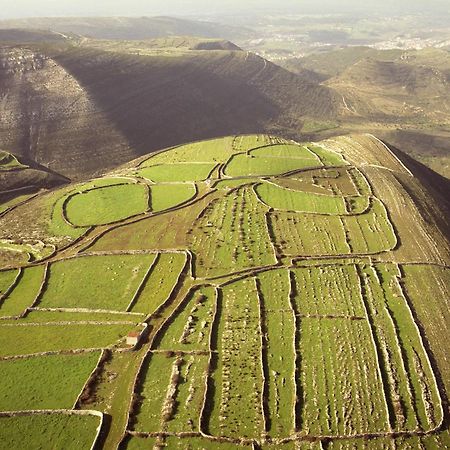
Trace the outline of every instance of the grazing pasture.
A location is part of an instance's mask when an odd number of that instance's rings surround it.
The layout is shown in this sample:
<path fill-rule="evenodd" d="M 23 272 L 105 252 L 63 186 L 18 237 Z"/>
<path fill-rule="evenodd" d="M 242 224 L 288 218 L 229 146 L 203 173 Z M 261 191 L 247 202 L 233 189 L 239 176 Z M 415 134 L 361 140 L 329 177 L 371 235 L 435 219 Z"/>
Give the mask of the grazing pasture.
<path fill-rule="evenodd" d="M 102 225 L 119 221 L 129 217 L 143 213 L 149 208 L 148 191 L 146 185 L 134 184 L 127 184 L 123 185 L 113 185 L 81 192 L 70 198 L 66 205 L 66 212 L 68 221 L 75 226 L 85 227 L 95 225 Z"/>
<path fill-rule="evenodd" d="M 135 329 L 135 325 L 125 324 L 116 324 L 112 325 L 108 324 L 46 324 L 34 324 L 25 326 L 6 324 L 0 323 L 0 357 L 19 355 L 27 355 L 45 352 L 64 351 L 80 349 L 98 349 L 112 346 L 116 344 L 125 337 L 128 332 Z"/>
<path fill-rule="evenodd" d="M 0 270 L 0 411 L 38 409 L 36 416 L 0 417 L 0 448 L 41 448 L 76 449 L 92 447 L 100 417 L 60 414 L 63 407 L 70 414 L 88 410 L 106 414 L 96 448 L 145 449 L 376 450 L 448 448 L 446 391 L 450 391 L 448 354 L 450 249 L 445 236 L 445 205 L 436 204 L 423 183 L 424 173 L 413 173 L 384 145 L 368 135 L 334 138 L 324 142 L 300 144 L 271 135 L 255 134 L 190 143 L 140 158 L 104 177 L 42 193 L 1 216 L 7 235 L 2 241 Z M 433 180 L 433 195 L 442 190 L 440 180 Z"/>
<path fill-rule="evenodd" d="M 161 164 L 144 168 L 139 171 L 139 175 L 149 180 L 156 182 L 187 182 L 202 181 L 208 178 L 209 175 L 217 164 L 213 163 L 173 163 L 171 164 Z"/>
<path fill-rule="evenodd" d="M 101 352 L 88 353 L 71 355 L 55 355 L 31 357 L 26 359 L 0 361 L 0 371 L 2 375 L 2 382 L 0 386 L 0 411 L 43 409 L 71 409 L 90 374 L 96 366 Z"/>
<path fill-rule="evenodd" d="M 179 205 L 191 199 L 195 196 L 196 192 L 195 186 L 191 184 L 156 184 L 150 186 L 150 203 L 152 212 L 159 212 Z"/>
<path fill-rule="evenodd" d="M 5 296 L 0 304 L 0 317 L 13 316 L 20 316 L 27 308 L 31 306 L 36 299 L 40 291 L 44 279 L 45 269 L 44 265 L 37 266 L 23 269 L 18 284 Z"/>
<path fill-rule="evenodd" d="M 32 450 L 49 448 L 49 442 L 52 449 L 77 450 L 90 448 L 94 441 L 97 429 L 100 423 L 100 418 L 95 416 L 87 415 L 74 415 L 53 414 L 49 415 L 32 415 L 12 417 L 0 417 L 0 448 L 3 450 L 17 448 L 17 443 L 20 443 L 20 450 Z"/>
<path fill-rule="evenodd" d="M 50 265 L 47 285 L 38 305 L 43 308 L 83 308 L 122 311 L 126 310 L 150 266 L 157 257 L 153 254 L 141 255 L 88 256 L 54 263 Z"/>

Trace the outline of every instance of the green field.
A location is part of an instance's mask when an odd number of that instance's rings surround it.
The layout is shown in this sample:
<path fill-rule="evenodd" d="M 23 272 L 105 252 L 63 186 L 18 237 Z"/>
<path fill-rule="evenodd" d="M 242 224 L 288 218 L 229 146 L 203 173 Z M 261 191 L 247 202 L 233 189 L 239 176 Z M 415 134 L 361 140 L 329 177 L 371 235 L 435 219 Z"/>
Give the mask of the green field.
<path fill-rule="evenodd" d="M 0 251 L 0 410 L 50 409 L 50 414 L 12 418 L 0 417 L 0 449 L 90 449 L 100 419 L 91 417 L 62 416 L 57 409 L 72 408 L 102 412 L 106 418 L 98 448 L 139 449 L 378 450 L 435 450 L 449 447 L 446 395 L 450 388 L 448 348 L 450 313 L 450 246 L 444 238 L 446 208 L 429 195 L 422 174 L 404 170 L 388 149 L 368 135 L 335 137 L 323 142 L 298 144 L 280 137 L 258 133 L 191 143 L 136 159 L 100 178 L 44 192 L 0 218 L 4 236 Z M 144 331 L 136 345 L 126 343 L 131 332 Z M 191 39 L 174 37 L 167 43 L 179 42 L 184 53 Z M 441 179 L 435 179 L 433 195 L 446 192 Z M 34 258 L 47 257 L 43 262 L 26 260 L 34 251 Z M 20 250 L 23 258 L 14 257 L 13 249 Z"/>
<path fill-rule="evenodd" d="M 345 204 L 342 197 L 338 196 L 332 196 L 316 194 L 290 190 L 275 185 L 271 183 L 262 183 L 255 188 L 262 201 L 270 207 L 280 210 L 296 211 L 301 212 L 320 214 L 342 215 L 346 213 Z"/>
<path fill-rule="evenodd" d="M 232 144 L 233 142 L 233 137 L 229 137 L 222 139 L 216 139 L 193 143 L 181 146 L 168 151 L 162 152 L 149 158 L 142 163 L 140 167 L 146 167 L 151 165 L 167 163 L 172 164 L 172 163 L 191 162 L 225 162 L 233 152 Z"/>
<path fill-rule="evenodd" d="M 40 287 L 44 277 L 45 265 L 38 266 L 24 269 L 21 275 L 20 281 L 12 291 L 3 300 L 0 307 L 0 316 L 4 317 L 7 316 L 17 316 L 23 313 L 26 309 L 32 305 L 39 293 Z"/>
<path fill-rule="evenodd" d="M 217 348 L 213 346 L 219 352 L 214 357 L 212 380 L 209 387 L 214 387 L 214 397 L 208 420 L 208 431 L 215 436 L 257 438 L 265 427 L 265 419 L 262 405 L 263 383 L 262 338 L 260 324 L 260 309 L 255 280 L 249 279 L 226 286 L 223 290 L 223 299 L 219 307 L 221 311 L 217 331 Z"/>
<path fill-rule="evenodd" d="M 322 147 L 315 145 L 308 145 L 307 148 L 317 156 L 323 164 L 325 166 L 340 166 L 348 164 L 343 158 L 341 154 L 330 151 Z"/>
<path fill-rule="evenodd" d="M 296 425 L 293 413 L 296 402 L 296 388 L 294 379 L 296 367 L 296 357 L 295 338 L 297 318 L 291 300 L 291 278 L 289 272 L 285 270 L 277 270 L 263 273 L 258 276 L 259 294 L 263 314 L 262 321 L 263 330 L 267 333 L 263 350 L 263 356 L 265 368 L 267 404 L 268 430 L 271 434 L 282 437 L 291 435 L 295 430 Z"/>
<path fill-rule="evenodd" d="M 196 190 L 192 184 L 157 184 L 150 187 L 151 209 L 154 212 L 159 212 L 179 205 L 189 200 L 195 196 Z"/>
<path fill-rule="evenodd" d="M 173 163 L 171 164 L 163 164 L 147 167 L 139 171 L 139 175 L 149 180 L 156 182 L 187 182 L 202 181 L 208 178 L 209 175 L 216 165 L 215 163 Z"/>
<path fill-rule="evenodd" d="M 6 292 L 10 287 L 13 283 L 19 272 L 18 270 L 8 270 L 10 271 L 6 271 L 0 272 L 0 297 L 4 296 Z"/>
<path fill-rule="evenodd" d="M 211 287 L 206 287 L 190 293 L 174 316 L 170 321 L 170 325 L 158 343 L 158 348 L 165 350 L 185 351 L 200 350 L 208 351 L 210 343 L 210 334 L 215 315 L 217 301 L 215 290 Z"/>
<path fill-rule="evenodd" d="M 400 275 L 394 265 L 375 265 L 377 266 L 361 269 L 364 282 L 363 291 L 366 300 L 369 319 L 374 329 L 374 334 L 381 353 L 381 363 L 385 371 L 388 388 L 387 393 L 394 407 L 391 416 L 391 423 L 394 429 L 408 429 L 413 430 L 419 427 L 426 430 L 435 428 L 441 422 L 440 398 L 435 385 L 434 376 L 418 330 L 414 323 L 409 307 L 405 300 L 401 286 L 396 277 Z M 413 397 L 410 392 L 415 392 Z"/>
<path fill-rule="evenodd" d="M 71 194 L 67 192 L 63 195 L 59 192 L 54 192 L 44 197 L 44 207 L 48 210 L 47 229 L 50 234 L 56 236 L 63 236 L 73 240 L 80 238 L 88 229 L 88 227 L 80 228 L 75 228 L 64 219 L 64 204 L 67 198 Z"/>
<path fill-rule="evenodd" d="M 135 326 L 126 324 L 120 325 L 92 325 L 78 324 L 66 325 L 55 324 L 53 325 L 43 324 L 24 326 L 6 325 L 0 323 L 0 357 L 19 355 L 26 355 L 51 351 L 59 351 L 80 349 L 103 348 L 116 344 L 130 331 L 134 330 Z"/>
<path fill-rule="evenodd" d="M 120 314 L 114 313 L 105 313 L 89 310 L 85 312 L 67 311 L 57 311 L 33 310 L 20 320 L 24 323 L 71 322 L 128 322 L 137 324 L 142 322 L 145 318 L 145 314 L 138 314 L 140 315 L 121 313 Z"/>
<path fill-rule="evenodd" d="M 45 221 L 49 234 L 57 236 L 66 236 L 72 239 L 77 239 L 87 231 L 88 227 L 80 227 L 76 228 L 68 223 L 64 218 L 64 205 L 69 196 L 88 191 L 95 188 L 107 188 L 119 184 L 123 184 L 129 182 L 128 178 L 110 177 L 103 177 L 105 178 L 95 179 L 89 182 L 71 186 L 71 188 L 64 188 L 50 193 L 39 199 L 39 203 L 43 203 L 40 207 L 45 213 Z M 92 214 L 97 215 L 96 211 L 85 211 L 86 214 Z M 118 209 L 120 205 L 113 205 L 114 210 Z M 83 212 L 78 210 L 74 214 L 83 214 Z M 89 210 L 92 209 L 90 205 L 87 205 Z M 106 212 L 107 216 L 111 212 Z"/>
<path fill-rule="evenodd" d="M 255 149 L 249 151 L 249 155 L 257 157 L 267 157 L 296 159 L 307 160 L 311 160 L 318 163 L 314 165 L 321 165 L 319 160 L 314 153 L 311 152 L 307 147 L 294 144 L 283 144 L 281 145 L 272 145 L 259 148 Z"/>
<path fill-rule="evenodd" d="M 242 186 L 250 184 L 255 184 L 253 183 L 258 182 L 261 180 L 258 178 L 252 178 L 250 177 L 248 178 L 225 179 L 224 179 L 217 182 L 214 186 L 215 188 L 223 190 L 229 190 Z"/>
<path fill-rule="evenodd" d="M 274 264 L 276 261 L 273 250 L 265 219 L 265 214 L 267 210 L 257 199 L 251 188 L 243 187 L 228 194 L 220 200 L 211 202 L 194 224 L 190 234 L 192 247 L 197 257 L 195 263 L 196 276 L 207 277 L 222 275 L 248 268 Z"/>
<path fill-rule="evenodd" d="M 58 355 L 34 357 L 18 360 L 0 361 L 0 371 L 2 375 L 2 382 L 0 386 L 0 410 L 6 411 L 40 409 L 69 409 L 73 407 L 74 403 L 92 371 L 95 367 L 100 355 L 99 351 L 76 355 Z"/>
<path fill-rule="evenodd" d="M 232 157 L 225 169 L 225 175 L 230 177 L 251 176 L 257 176 L 280 175 L 291 171 L 320 166 L 322 165 L 316 158 L 300 159 L 281 157 L 264 157 L 248 156 L 244 154 L 239 154 Z"/>
<path fill-rule="evenodd" d="M 132 312 L 142 313 L 146 315 L 151 315 L 168 299 L 186 263 L 186 255 L 177 253 L 162 253 L 155 259 L 155 263 L 150 270 L 147 278 L 144 283 L 141 291 L 131 308 Z"/>
<path fill-rule="evenodd" d="M 380 252 L 394 249 L 397 244 L 398 240 L 385 208 L 381 201 L 377 199 L 372 199 L 368 210 L 364 213 L 359 215 L 343 217 L 344 228 L 348 237 L 348 243 L 352 253 L 362 253 L 367 254 Z"/>
<path fill-rule="evenodd" d="M 101 225 L 115 222 L 143 213 L 149 208 L 148 201 L 148 191 L 146 186 L 137 184 L 127 184 L 125 185 L 119 185 L 109 186 L 82 192 L 71 197 L 66 206 L 66 210 L 67 218 L 72 225 L 83 227 L 95 225 Z"/>
<path fill-rule="evenodd" d="M 298 305 L 298 310 L 302 315 L 323 316 L 338 316 L 358 318 L 364 318 L 364 310 L 359 291 L 359 280 L 357 271 L 354 265 L 328 265 L 320 267 L 306 267 L 293 270 L 294 279 L 297 287 L 297 292 L 296 301 Z"/>
<path fill-rule="evenodd" d="M 155 432 L 161 431 L 182 432 L 194 431 L 198 423 L 200 410 L 203 400 L 203 379 L 207 364 L 207 356 L 192 356 L 186 355 L 174 357 L 164 353 L 156 353 L 151 355 L 149 366 L 144 367 L 142 390 L 140 391 L 141 403 L 135 427 L 136 431 Z"/>
<path fill-rule="evenodd" d="M 50 415 L 25 416 L 6 418 L 0 418 L 0 449 L 5 450 L 16 449 L 19 442 L 21 450 L 31 450 L 51 448 L 55 450 L 77 450 L 90 448 L 94 441 L 99 424 L 100 418 L 93 416 L 82 416 L 55 414 Z"/>
<path fill-rule="evenodd" d="M 25 194 L 19 195 L 7 201 L 3 202 L 0 201 L 0 214 L 7 210 L 7 209 L 12 208 L 17 205 L 31 198 L 34 194 L 33 194 L 27 193 L 29 194 Z"/>
<path fill-rule="evenodd" d="M 84 308 L 123 311 L 127 308 L 151 264 L 155 258 L 154 254 L 142 255 L 91 256 L 71 259 L 51 264 L 49 270 L 49 280 L 44 293 L 41 297 L 39 306 L 43 308 Z M 84 283 L 79 283 L 81 278 Z"/>
<path fill-rule="evenodd" d="M 370 203 L 370 207 L 366 212 L 357 215 L 327 216 L 297 213 L 285 211 L 276 211 L 269 213 L 268 225 L 273 231 L 277 248 L 284 254 L 295 256 L 310 255 L 314 256 L 325 255 L 341 255 L 353 253 L 358 254 L 373 254 L 393 249 L 397 244 L 397 239 L 384 207 L 378 200 L 372 199 Z"/>
<path fill-rule="evenodd" d="M 258 135 L 244 135 L 236 136 L 233 141 L 233 149 L 239 152 L 246 151 L 264 146 L 275 144 L 283 144 L 287 142 L 285 139 L 279 137 L 266 135 L 256 134 Z"/>
<path fill-rule="evenodd" d="M 426 331 L 426 337 L 431 347 L 433 353 L 439 364 L 445 372 L 450 371 L 450 362 L 448 358 L 446 334 L 441 331 L 446 329 L 450 320 L 450 309 L 449 305 L 450 295 L 450 270 L 445 268 L 422 265 L 403 265 L 401 269 L 403 276 L 402 280 L 404 284 L 405 294 L 407 298 L 416 312 L 421 323 L 433 323 Z M 443 381 L 447 390 L 450 390 L 450 377 L 445 377 Z"/>
<path fill-rule="evenodd" d="M 331 319 L 301 318 L 300 323 L 300 334 L 299 349 L 301 356 L 301 376 L 299 380 L 302 394 L 300 415 L 299 420 L 301 429 L 312 435 L 350 435 L 361 433 L 388 431 L 389 427 L 381 380 L 378 374 L 376 354 L 371 346 L 370 330 L 366 321 L 353 321 L 346 319 Z M 370 415 L 363 413 L 370 410 Z"/>

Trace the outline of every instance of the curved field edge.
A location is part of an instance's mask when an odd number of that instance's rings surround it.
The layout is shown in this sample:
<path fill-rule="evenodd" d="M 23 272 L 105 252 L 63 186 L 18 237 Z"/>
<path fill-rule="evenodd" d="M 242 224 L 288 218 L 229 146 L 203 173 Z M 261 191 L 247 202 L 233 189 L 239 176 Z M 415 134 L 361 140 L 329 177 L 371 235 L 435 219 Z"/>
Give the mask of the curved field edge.
<path fill-rule="evenodd" d="M 196 201 L 169 212 L 100 228 L 90 237 L 49 262 L 37 297 L 31 294 L 24 330 L 29 341 L 37 335 L 33 327 L 42 328 L 52 337 L 64 325 L 67 340 L 98 326 L 85 323 L 92 304 L 66 310 L 62 304 L 45 305 L 45 293 L 51 279 L 51 267 L 62 263 L 64 256 L 90 250 L 94 256 L 125 258 L 124 248 L 142 258 L 144 247 L 156 257 L 145 269 L 133 295 L 117 309 L 140 312 L 135 321 L 131 315 L 115 339 L 103 342 L 95 336 L 99 348 L 109 347 L 110 360 L 104 361 L 81 397 L 78 407 L 87 408 L 91 402 L 102 410 L 112 409 L 114 419 L 107 445 L 120 440 L 182 447 L 197 442 L 207 448 L 258 446 L 265 448 L 290 448 L 309 440 L 335 447 L 344 439 L 355 444 L 371 437 L 373 444 L 392 442 L 394 434 L 415 443 L 436 440 L 443 420 L 442 356 L 437 349 L 443 337 L 432 337 L 445 329 L 445 313 L 438 307 L 443 294 L 441 276 L 432 276 L 439 288 L 426 297 L 435 296 L 431 315 L 417 307 L 419 284 L 414 285 L 403 271 L 408 265 L 397 267 L 396 254 L 406 244 L 389 201 L 385 203 L 382 189 L 371 171 L 385 171 L 377 164 L 361 168 L 361 177 L 367 176 L 369 186 L 354 180 L 336 185 L 344 190 L 354 182 L 357 194 L 363 191 L 382 220 L 381 228 L 374 222 L 351 224 L 357 241 L 346 240 L 346 250 L 337 253 L 320 247 L 315 254 L 296 249 L 291 256 L 283 254 L 285 235 L 274 230 L 269 219 L 274 210 L 260 201 L 244 180 L 222 179 L 224 162 L 213 161 L 222 164 L 207 183 L 197 183 L 201 193 Z M 144 320 L 149 334 L 133 352 L 122 352 L 125 336 Z M 259 138 L 225 140 L 234 153 L 248 152 L 245 146 L 263 147 Z M 185 251 L 182 272 L 173 266 L 171 277 L 164 277 L 167 258 Z M 111 326 L 112 316 L 122 311 L 96 310 L 101 320 L 97 330 Z M 139 404 L 153 402 L 150 419 L 143 411 L 139 422 Z M 430 331 L 427 324 L 434 321 L 433 314 L 441 314 L 444 321 Z M 19 326 L 11 327 L 13 318 L 0 323 L 16 337 Z M 239 396 L 252 406 L 252 415 L 243 413 Z M 207 184 L 224 183 L 226 191 L 207 190 Z M 140 385 L 155 385 L 140 399 Z M 64 324 L 53 323 L 55 313 L 64 315 Z M 371 379 L 362 377 L 365 365 L 371 366 Z M 366 414 L 369 404 L 377 405 L 375 414 Z M 165 370 L 151 369 L 156 360 Z M 40 322 L 36 317 L 46 317 L 52 324 Z M 102 235 L 111 237 L 102 248 Z M 223 252 L 227 244 L 238 251 Z M 278 354 L 284 358 L 283 364 L 276 361 Z M 417 276 L 424 285 L 429 279 Z M 360 171 L 351 165 L 347 171 Z M 4 290 L 12 286 L 7 279 Z M 145 357 L 151 370 L 141 361 Z M 77 290 L 75 281 L 69 291 Z"/>

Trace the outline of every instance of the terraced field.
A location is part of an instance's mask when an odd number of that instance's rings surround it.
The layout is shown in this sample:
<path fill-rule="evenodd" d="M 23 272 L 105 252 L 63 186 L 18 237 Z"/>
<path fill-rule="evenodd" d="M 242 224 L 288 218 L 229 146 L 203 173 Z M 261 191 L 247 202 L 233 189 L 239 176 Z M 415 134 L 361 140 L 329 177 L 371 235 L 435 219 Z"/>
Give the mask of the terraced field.
<path fill-rule="evenodd" d="M 4 378 L 0 390 L 0 448 L 49 448 L 194 449 L 433 449 L 449 447 L 447 393 L 450 388 L 448 355 L 450 247 L 425 187 L 390 149 L 373 137 L 364 135 L 303 144 L 268 135 L 249 135 L 192 143 L 144 157 L 106 177 L 36 195 L 4 215 L 2 227 L 33 213 L 41 227 L 41 251 L 30 261 L 28 242 L 13 239 L 13 227 L 9 234 L 14 253 L 0 266 L 0 372 Z"/>

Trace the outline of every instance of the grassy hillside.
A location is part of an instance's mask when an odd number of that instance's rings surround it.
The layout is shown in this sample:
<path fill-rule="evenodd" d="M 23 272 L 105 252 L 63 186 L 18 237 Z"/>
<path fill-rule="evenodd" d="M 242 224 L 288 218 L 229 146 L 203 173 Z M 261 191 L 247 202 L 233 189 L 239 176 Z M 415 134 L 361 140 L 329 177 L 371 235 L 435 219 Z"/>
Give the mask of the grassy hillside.
<path fill-rule="evenodd" d="M 450 226 L 449 181 L 369 134 L 340 136 L 314 143 L 299 143 L 263 133 L 201 141 L 142 156 L 106 176 L 37 195 L 0 218 L 0 229 L 10 240 L 0 239 L 0 362 L 4 367 L 4 410 L 51 409 L 45 413 L 2 414 L 0 430 L 16 448 L 23 428 L 27 443 L 38 429 L 46 431 L 49 446 L 65 446 L 74 432 L 83 447 L 142 449 L 151 446 L 174 448 L 274 449 L 315 448 L 445 448 L 450 444 L 446 406 L 450 368 L 445 349 L 449 338 Z M 94 434 L 95 411 L 110 418 Z M 14 166 L 20 162 L 4 154 L 3 162 Z M 140 343 L 126 342 L 130 332 Z"/>
<path fill-rule="evenodd" d="M 17 28 L 17 29 L 12 28 L 10 29 L 0 29 L 0 42 L 11 43 L 16 43 L 20 42 L 25 43 L 48 42 L 63 42 L 67 39 L 71 37 L 62 35 L 58 32 L 38 30 L 30 30 Z"/>
<path fill-rule="evenodd" d="M 17 19 L 0 21 L 0 29 L 20 28 L 25 29 L 51 30 L 62 33 L 72 33 L 89 37 L 103 39 L 146 39 L 176 35 L 188 35 L 209 38 L 226 38 L 231 39 L 244 38 L 251 35 L 251 31 L 238 27 L 228 26 L 210 22 L 189 20 L 184 18 L 160 17 L 60 17 Z"/>
<path fill-rule="evenodd" d="M 366 47 L 352 47 L 309 55 L 304 58 L 288 61 L 283 65 L 301 76 L 316 77 L 338 94 L 341 100 L 340 111 L 337 117 L 331 121 L 316 121 L 306 122 L 302 131 L 309 134 L 311 138 L 318 139 L 331 134 L 341 134 L 343 130 L 354 132 L 372 132 L 390 141 L 417 159 L 445 176 L 450 177 L 450 149 L 448 145 L 450 121 L 450 53 L 444 49 L 427 48 L 422 50 L 378 50 Z"/>

